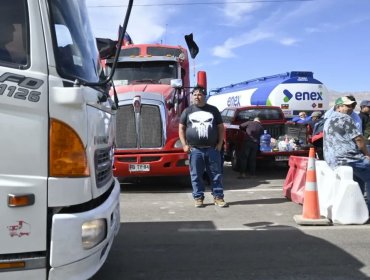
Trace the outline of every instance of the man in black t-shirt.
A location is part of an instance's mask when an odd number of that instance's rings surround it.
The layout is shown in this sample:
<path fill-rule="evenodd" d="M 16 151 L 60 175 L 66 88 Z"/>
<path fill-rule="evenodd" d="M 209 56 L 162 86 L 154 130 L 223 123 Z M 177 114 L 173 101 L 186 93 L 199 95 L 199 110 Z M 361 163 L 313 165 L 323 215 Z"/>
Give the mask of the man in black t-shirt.
<path fill-rule="evenodd" d="M 257 153 L 259 149 L 260 142 L 260 138 L 264 131 L 264 129 L 262 126 L 258 117 L 253 119 L 255 120 L 250 120 L 240 124 L 240 129 L 244 131 L 243 144 L 240 153 L 240 174 L 239 179 L 243 179 L 247 178 L 247 171 L 248 169 L 252 178 L 256 176 L 256 163 Z"/>
<path fill-rule="evenodd" d="M 183 150 L 189 154 L 189 163 L 190 173 L 193 190 L 193 197 L 195 201 L 195 207 L 203 207 L 204 195 L 204 189 L 203 176 L 205 169 L 211 178 L 212 194 L 214 198 L 214 204 L 221 207 L 226 207 L 227 205 L 224 199 L 222 180 L 221 157 L 221 151 L 223 143 L 224 127 L 220 112 L 216 107 L 206 103 L 206 93 L 204 89 L 200 87 L 195 87 L 193 91 L 193 104 L 186 109 L 181 115 L 179 127 L 179 137 L 183 146 Z"/>

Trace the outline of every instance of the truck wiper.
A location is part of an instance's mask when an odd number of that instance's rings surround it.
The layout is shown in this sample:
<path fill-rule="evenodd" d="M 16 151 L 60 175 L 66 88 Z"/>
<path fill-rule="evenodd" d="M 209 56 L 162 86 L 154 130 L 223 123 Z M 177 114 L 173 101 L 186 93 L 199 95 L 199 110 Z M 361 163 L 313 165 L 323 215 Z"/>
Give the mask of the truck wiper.
<path fill-rule="evenodd" d="M 144 83 L 149 84 L 159 84 L 159 81 L 158 80 L 150 79 L 140 79 L 138 80 L 134 80 L 129 83 L 132 84 L 140 84 Z"/>

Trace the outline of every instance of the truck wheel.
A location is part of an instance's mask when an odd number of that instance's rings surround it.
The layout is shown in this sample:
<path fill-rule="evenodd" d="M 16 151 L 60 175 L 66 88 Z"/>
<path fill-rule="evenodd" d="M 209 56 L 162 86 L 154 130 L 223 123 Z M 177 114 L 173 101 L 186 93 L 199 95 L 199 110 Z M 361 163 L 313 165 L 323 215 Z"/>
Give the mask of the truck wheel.
<path fill-rule="evenodd" d="M 239 171 L 240 167 L 240 165 L 237 154 L 235 148 L 233 148 L 231 154 L 231 162 L 232 170 L 237 171 Z"/>

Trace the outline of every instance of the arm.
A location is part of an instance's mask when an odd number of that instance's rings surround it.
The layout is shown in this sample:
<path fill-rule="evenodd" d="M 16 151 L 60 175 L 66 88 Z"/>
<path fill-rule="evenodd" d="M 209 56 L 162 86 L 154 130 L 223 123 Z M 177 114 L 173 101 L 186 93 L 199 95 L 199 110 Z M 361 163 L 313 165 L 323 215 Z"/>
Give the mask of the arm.
<path fill-rule="evenodd" d="M 225 124 L 222 123 L 218 124 L 217 129 L 218 127 L 218 142 L 216 146 L 216 149 L 219 151 L 223 150 L 222 149 L 223 142 L 224 138 L 224 125 Z"/>
<path fill-rule="evenodd" d="M 179 124 L 179 137 L 183 147 L 184 152 L 188 153 L 190 151 L 190 147 L 187 145 L 186 136 L 186 126 L 182 124 Z"/>
<path fill-rule="evenodd" d="M 363 154 L 369 158 L 370 156 L 370 154 L 367 148 L 365 138 L 361 135 L 358 136 L 354 138 L 356 144 Z"/>

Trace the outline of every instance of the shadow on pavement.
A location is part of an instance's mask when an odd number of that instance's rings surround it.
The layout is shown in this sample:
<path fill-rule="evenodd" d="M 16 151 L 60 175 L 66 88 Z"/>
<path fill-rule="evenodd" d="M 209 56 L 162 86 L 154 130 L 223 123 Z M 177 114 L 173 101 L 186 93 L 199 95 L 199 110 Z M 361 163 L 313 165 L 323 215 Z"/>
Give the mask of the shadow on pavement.
<path fill-rule="evenodd" d="M 128 223 L 121 224 L 121 228 L 106 262 L 101 270 L 91 279 L 96 280 L 146 279 L 155 280 L 202 280 L 206 279 L 219 280 L 234 280 L 239 279 L 246 280 L 295 279 L 293 280 L 370 279 L 359 270 L 363 267 L 363 263 L 341 249 L 324 240 L 306 234 L 295 228 L 286 226 L 274 226 L 269 222 L 262 222 L 246 224 L 246 230 L 217 231 L 211 221 L 193 222 L 172 222 Z"/>

